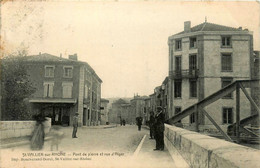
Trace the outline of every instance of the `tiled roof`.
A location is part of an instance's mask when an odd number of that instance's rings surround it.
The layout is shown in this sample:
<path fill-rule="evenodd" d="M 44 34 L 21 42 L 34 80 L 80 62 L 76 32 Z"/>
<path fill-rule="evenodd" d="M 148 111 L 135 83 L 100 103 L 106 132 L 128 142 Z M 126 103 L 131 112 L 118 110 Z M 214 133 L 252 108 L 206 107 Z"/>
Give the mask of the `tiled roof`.
<path fill-rule="evenodd" d="M 74 60 L 73 60 L 60 57 L 52 55 L 47 53 L 42 53 L 44 54 L 36 55 L 26 56 L 25 59 L 26 57 L 26 61 L 39 62 L 62 62 L 60 61 L 65 62 L 78 62 Z"/>
<path fill-rule="evenodd" d="M 191 27 L 191 32 L 206 31 L 244 31 L 238 28 L 236 28 L 220 25 L 216 24 L 207 22 L 203 22 L 205 23 L 202 23 L 193 27 Z M 186 33 L 183 31 L 182 32 L 175 34 L 177 35 Z"/>

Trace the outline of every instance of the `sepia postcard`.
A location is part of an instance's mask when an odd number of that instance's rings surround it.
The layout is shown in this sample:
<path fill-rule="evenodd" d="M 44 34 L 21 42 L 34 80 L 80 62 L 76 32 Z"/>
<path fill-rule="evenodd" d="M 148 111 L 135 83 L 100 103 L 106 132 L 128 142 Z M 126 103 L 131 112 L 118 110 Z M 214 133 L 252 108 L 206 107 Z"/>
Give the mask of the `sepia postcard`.
<path fill-rule="evenodd" d="M 0 168 L 20 167 L 25 168 L 45 168 L 56 167 L 95 168 L 186 168 L 190 167 L 207 168 L 253 168 L 260 167 L 260 65 L 259 61 L 260 45 L 260 1 L 196 1 L 108 0 L 1 0 L 0 15 L 0 92 L 1 115 L 0 126 Z"/>

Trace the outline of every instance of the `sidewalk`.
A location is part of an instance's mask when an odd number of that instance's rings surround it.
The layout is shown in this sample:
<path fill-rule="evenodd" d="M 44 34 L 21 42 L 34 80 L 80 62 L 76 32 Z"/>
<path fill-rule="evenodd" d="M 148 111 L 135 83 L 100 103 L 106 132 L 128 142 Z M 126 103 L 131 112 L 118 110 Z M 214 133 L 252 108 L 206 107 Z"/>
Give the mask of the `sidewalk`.
<path fill-rule="evenodd" d="M 156 150 L 157 151 L 152 150 L 155 148 L 155 140 L 150 138 L 148 133 L 143 141 L 143 145 L 141 141 L 140 146 L 141 144 L 141 148 L 138 154 L 134 155 L 134 160 L 135 160 L 137 164 L 135 166 L 138 168 L 148 167 L 151 168 L 162 168 L 160 167 L 167 168 L 186 168 L 188 167 L 187 164 L 184 159 L 176 154 L 174 154 L 172 159 L 172 157 L 166 147 L 166 145 L 164 151 L 160 151 Z M 176 159 L 173 160 L 173 158 L 174 158 Z"/>
<path fill-rule="evenodd" d="M 149 139 L 149 135 L 146 135 L 145 139 L 144 139 L 143 143 L 139 152 L 135 157 L 134 155 L 134 159 L 136 162 L 138 164 L 134 166 L 139 167 L 159 168 L 163 167 L 164 168 L 177 168 L 179 167 L 175 165 L 174 161 L 166 148 L 165 149 L 164 151 L 156 151 L 152 150 L 155 148 L 155 140 L 153 139 Z"/>

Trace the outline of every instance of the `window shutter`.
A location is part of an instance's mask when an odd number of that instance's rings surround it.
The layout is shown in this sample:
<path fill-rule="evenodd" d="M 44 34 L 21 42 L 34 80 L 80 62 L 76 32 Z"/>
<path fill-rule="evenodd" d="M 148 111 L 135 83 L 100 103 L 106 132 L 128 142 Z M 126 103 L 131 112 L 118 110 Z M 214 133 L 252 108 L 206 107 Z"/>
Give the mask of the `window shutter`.
<path fill-rule="evenodd" d="M 63 85 L 63 98 L 72 98 L 72 86 L 70 85 Z"/>
<path fill-rule="evenodd" d="M 49 97 L 53 97 L 53 85 L 51 84 L 49 84 Z"/>
<path fill-rule="evenodd" d="M 47 97 L 48 88 L 48 84 L 44 84 L 44 97 Z"/>

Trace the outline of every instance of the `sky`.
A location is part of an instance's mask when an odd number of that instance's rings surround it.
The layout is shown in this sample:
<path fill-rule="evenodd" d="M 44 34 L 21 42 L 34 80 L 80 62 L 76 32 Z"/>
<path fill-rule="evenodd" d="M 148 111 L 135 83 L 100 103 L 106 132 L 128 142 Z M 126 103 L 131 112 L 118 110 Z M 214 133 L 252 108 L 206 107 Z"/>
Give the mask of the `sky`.
<path fill-rule="evenodd" d="M 161 85 L 163 81 L 168 74 L 168 37 L 179 32 L 183 31 L 184 21 L 191 21 L 191 27 L 204 22 L 206 17 L 208 22 L 237 28 L 241 26 L 254 32 L 254 50 L 260 50 L 260 27 L 259 2 L 248 1 L 244 2 L 235 1 L 231 2 L 215 2 L 211 1 L 203 2 L 167 1 L 76 1 L 36 1 L 30 2 L 29 1 L 7 1 L 2 3 L 1 8 L 1 51 L 6 54 L 14 53 L 19 50 L 26 49 L 29 56 L 40 53 L 47 53 L 68 58 L 68 56 L 77 52 L 78 60 L 88 62 L 102 80 L 102 87 L 101 94 L 103 98 L 120 97 L 132 97 L 136 94 L 143 95 L 149 95 L 153 93 L 155 87 Z"/>

